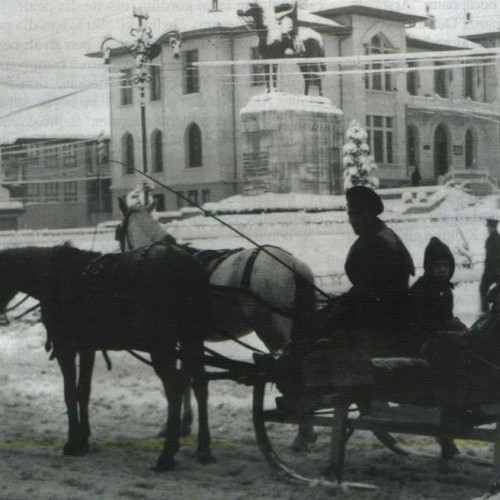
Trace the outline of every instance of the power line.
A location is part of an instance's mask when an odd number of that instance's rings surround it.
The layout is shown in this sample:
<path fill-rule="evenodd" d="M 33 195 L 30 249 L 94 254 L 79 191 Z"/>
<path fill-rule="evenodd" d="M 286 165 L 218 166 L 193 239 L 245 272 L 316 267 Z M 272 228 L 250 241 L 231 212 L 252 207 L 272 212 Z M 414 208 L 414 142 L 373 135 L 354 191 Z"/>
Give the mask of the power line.
<path fill-rule="evenodd" d="M 483 49 L 466 49 L 446 51 L 431 51 L 410 53 L 406 52 L 402 53 L 378 54 L 325 57 L 302 58 L 296 57 L 287 58 L 238 60 L 234 61 L 203 61 L 191 63 L 197 67 L 215 67 L 249 65 L 254 65 L 258 61 L 265 61 L 266 64 L 297 64 L 297 62 L 306 63 L 332 63 L 357 65 L 363 65 L 372 62 L 379 62 L 383 63 L 407 61 L 432 60 L 438 61 L 440 60 L 466 58 L 480 56 L 485 57 L 500 54 L 500 48 L 485 48 Z"/>
<path fill-rule="evenodd" d="M 59 101 L 64 99 L 87 91 L 102 85 L 109 82 L 106 80 L 91 85 L 75 91 L 53 98 L 31 105 L 25 107 L 19 108 L 8 113 L 0 116 L 0 120 L 13 116 L 17 114 L 49 104 Z"/>
<path fill-rule="evenodd" d="M 461 68 L 474 67 L 496 66 L 497 62 L 487 62 L 489 63 L 476 64 L 445 65 L 435 66 L 405 67 L 397 68 L 364 69 L 354 70 L 321 71 L 318 71 L 318 75 L 344 75 L 367 74 L 398 73 L 410 73 L 420 71 L 431 71 Z M 265 73 L 250 74 L 250 73 L 230 74 L 223 75 L 228 78 L 237 77 L 250 77 L 261 76 Z M 295 72 L 280 72 L 280 75 L 303 75 L 303 73 L 299 71 Z M 500 58 L 499 56 L 495 59 Z"/>

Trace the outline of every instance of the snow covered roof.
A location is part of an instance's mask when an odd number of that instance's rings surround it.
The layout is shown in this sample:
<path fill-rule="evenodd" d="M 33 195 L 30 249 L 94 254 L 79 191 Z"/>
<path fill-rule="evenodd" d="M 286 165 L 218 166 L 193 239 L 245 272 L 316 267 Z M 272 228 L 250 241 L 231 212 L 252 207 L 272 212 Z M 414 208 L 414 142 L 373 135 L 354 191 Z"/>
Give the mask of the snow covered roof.
<path fill-rule="evenodd" d="M 464 27 L 461 31 L 460 36 L 466 38 L 470 40 L 478 40 L 490 38 L 500 38 L 500 23 L 498 23 L 498 16 L 494 16 L 488 24 L 471 24 Z"/>
<path fill-rule="evenodd" d="M 24 206 L 23 202 L 18 201 L 0 200 L 0 212 L 19 211 L 24 211 Z"/>
<path fill-rule="evenodd" d="M 248 27 L 244 19 L 237 14 L 237 10 L 233 8 L 225 10 L 197 10 L 188 15 L 186 11 L 179 13 L 175 16 L 151 16 L 149 24 L 157 37 L 155 40 L 161 42 L 165 34 L 173 30 L 179 30 L 184 37 L 197 36 L 201 34 L 222 31 L 236 30 L 247 31 Z M 332 20 L 313 14 L 306 10 L 299 8 L 297 12 L 299 25 L 319 29 L 326 29 L 344 31 L 348 28 Z M 130 22 L 124 24 L 117 30 L 107 34 L 102 34 L 100 41 L 106 36 L 111 36 L 119 40 L 130 40 Z M 102 57 L 101 51 L 96 51 L 86 54 L 90 57 Z M 117 42 L 114 46 L 118 51 L 123 47 Z M 109 45 L 113 47 L 113 41 Z"/>
<path fill-rule="evenodd" d="M 434 29 L 423 27 L 406 28 L 406 38 L 411 42 L 415 42 L 420 45 L 423 44 L 431 46 L 437 46 L 445 48 L 470 49 L 479 49 L 484 48 L 478 44 L 460 37 L 448 30 Z"/>
<path fill-rule="evenodd" d="M 369 15 L 377 17 L 382 17 L 405 22 L 413 22 L 426 20 L 428 18 L 402 2 L 395 2 L 392 0 L 378 0 L 375 2 L 372 0 L 318 0 L 314 5 L 314 12 L 321 15 L 344 14 L 356 13 Z"/>
<path fill-rule="evenodd" d="M 280 92 L 272 92 L 253 96 L 249 101 L 247 105 L 240 110 L 241 114 L 253 113 L 263 111 L 272 111 L 293 110 L 305 112 L 318 113 L 322 113 L 332 115 L 341 115 L 344 113 L 332 104 L 331 100 L 325 97 L 319 96 L 292 95 Z"/>
<path fill-rule="evenodd" d="M 228 29 L 241 28 L 246 28 L 246 24 L 243 18 L 237 15 L 237 11 L 233 10 L 215 11 L 202 12 L 198 15 L 194 16 L 184 16 L 174 21 L 175 27 L 185 35 L 194 32 L 224 28 Z M 302 25 L 333 28 L 345 28 L 341 24 L 318 15 L 312 14 L 309 11 L 299 8 L 297 12 L 298 21 Z"/>

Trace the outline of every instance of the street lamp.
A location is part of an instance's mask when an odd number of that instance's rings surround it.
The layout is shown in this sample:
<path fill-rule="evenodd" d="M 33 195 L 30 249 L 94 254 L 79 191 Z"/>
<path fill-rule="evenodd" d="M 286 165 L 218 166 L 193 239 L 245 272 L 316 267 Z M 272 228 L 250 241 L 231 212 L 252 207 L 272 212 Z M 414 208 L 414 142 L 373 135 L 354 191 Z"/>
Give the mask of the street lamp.
<path fill-rule="evenodd" d="M 133 43 L 129 45 L 113 37 L 106 37 L 101 44 L 101 51 L 105 65 L 109 63 L 112 47 L 109 46 L 109 42 L 116 43 L 125 48 L 131 53 L 135 60 L 135 73 L 133 79 L 133 83 L 137 85 L 139 91 L 140 101 L 141 126 L 142 146 L 142 172 L 148 173 L 146 122 L 146 83 L 150 82 L 152 77 L 149 70 L 150 62 L 155 58 L 159 56 L 161 52 L 161 46 L 157 43 L 152 43 L 152 29 L 145 23 L 150 16 L 142 9 L 134 8 L 133 15 L 137 20 L 138 26 L 130 30 L 130 34 L 134 39 Z M 180 31 L 175 30 L 171 30 L 162 37 L 167 40 L 174 53 L 174 57 L 178 58 L 182 39 Z"/>

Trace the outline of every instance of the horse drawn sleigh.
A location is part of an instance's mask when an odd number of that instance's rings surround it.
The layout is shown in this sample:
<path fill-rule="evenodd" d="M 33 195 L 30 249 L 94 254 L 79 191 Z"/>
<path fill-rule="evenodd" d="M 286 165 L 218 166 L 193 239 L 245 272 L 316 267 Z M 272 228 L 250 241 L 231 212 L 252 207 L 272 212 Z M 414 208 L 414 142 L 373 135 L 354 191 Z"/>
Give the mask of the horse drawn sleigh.
<path fill-rule="evenodd" d="M 500 372 L 494 354 L 500 352 L 498 335 L 499 307 L 495 301 L 491 313 L 473 338 L 455 339 L 445 345 L 455 346 L 457 352 L 444 354 L 462 359 L 455 372 L 436 371 L 436 363 L 420 358 L 372 358 L 360 342 L 352 342 L 352 338 L 308 338 L 308 320 L 315 311 L 314 289 L 303 285 L 312 277 L 309 269 L 282 250 L 271 248 L 239 255 L 234 251 L 224 259 L 216 255 L 207 265 L 213 266 L 209 284 L 202 279 L 200 262 L 186 257 L 199 252 L 160 243 L 142 247 L 134 238 L 133 221 L 136 216 L 150 217 L 145 210 L 127 212 L 122 241 L 139 248 L 120 255 L 100 255 L 65 247 L 49 249 L 19 249 L 0 252 L 0 301 L 3 308 L 19 289 L 41 300 L 43 319 L 64 377 L 70 429 L 65 454 L 85 454 L 88 450 L 89 425 L 88 408 L 94 352 L 98 349 L 135 349 L 150 352 L 155 370 L 164 383 L 169 406 L 168 422 L 165 444 L 156 466 L 157 470 L 171 470 L 179 446 L 181 393 L 191 378 L 199 406 L 198 460 L 212 462 L 207 407 L 207 381 L 213 379 L 228 379 L 253 387 L 253 417 L 256 439 L 262 453 L 272 467 L 294 480 L 333 487 L 371 488 L 367 485 L 344 482 L 344 470 L 347 441 L 355 430 L 370 430 L 394 452 L 408 454 L 392 436 L 391 432 L 451 438 L 477 439 L 495 442 L 494 479 L 500 473 L 500 437 L 497 430 L 482 427 L 500 422 Z M 220 340 L 247 334 L 250 325 L 274 354 L 255 353 L 253 362 L 235 361 L 210 350 L 202 353 L 203 341 L 210 333 L 206 327 L 207 295 L 216 303 L 239 309 L 242 328 L 218 332 Z M 286 295 L 276 288 L 276 277 L 267 273 L 265 263 L 277 256 L 287 264 Z M 395 418 L 408 405 L 434 410 L 434 420 L 427 421 Z M 314 432 L 317 427 L 329 428 L 326 445 L 327 459 L 322 462 L 320 455 L 325 436 Z M 223 265 L 228 263 L 230 286 L 212 283 L 213 276 L 223 279 Z M 176 358 L 187 364 L 186 373 L 180 374 L 176 368 Z M 164 281 L 176 284 L 164 296 Z M 78 377 L 75 362 L 76 355 L 80 355 L 80 373 Z M 262 323 L 252 326 L 252 315 L 256 315 Z M 167 270 L 173 263 L 180 275 Z M 236 319 L 228 314 L 218 318 L 222 320 Z M 247 287 L 240 286 L 245 276 Z M 171 331 L 165 336 L 166 325 Z M 92 338 L 88 338 L 89 324 Z"/>

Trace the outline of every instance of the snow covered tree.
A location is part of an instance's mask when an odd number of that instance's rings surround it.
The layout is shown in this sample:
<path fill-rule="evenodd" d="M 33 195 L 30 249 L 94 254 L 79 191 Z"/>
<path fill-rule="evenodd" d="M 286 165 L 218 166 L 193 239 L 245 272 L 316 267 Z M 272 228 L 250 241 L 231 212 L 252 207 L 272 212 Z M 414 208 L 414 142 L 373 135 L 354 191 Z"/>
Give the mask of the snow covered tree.
<path fill-rule="evenodd" d="M 357 120 L 352 120 L 350 123 L 346 132 L 346 137 L 348 141 L 343 147 L 343 158 L 344 184 L 345 190 L 356 185 L 364 185 L 376 189 L 379 185 L 379 180 L 374 174 L 377 166 L 372 155 L 370 155 L 370 148 L 367 142 L 367 133 Z"/>

